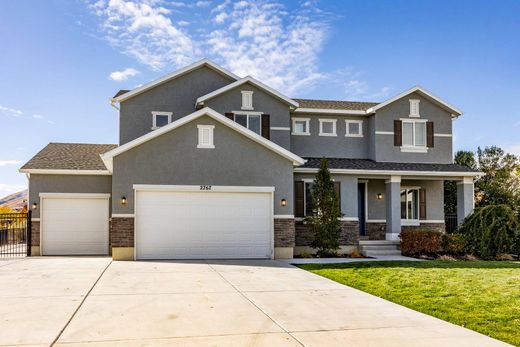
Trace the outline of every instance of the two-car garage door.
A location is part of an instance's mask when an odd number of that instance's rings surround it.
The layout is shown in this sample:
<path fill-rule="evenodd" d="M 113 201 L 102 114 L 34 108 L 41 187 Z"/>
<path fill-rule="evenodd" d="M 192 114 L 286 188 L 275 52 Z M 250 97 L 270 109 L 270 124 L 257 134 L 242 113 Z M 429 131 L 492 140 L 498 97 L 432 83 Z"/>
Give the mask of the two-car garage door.
<path fill-rule="evenodd" d="M 136 255 L 138 259 L 237 258 L 270 258 L 272 251 L 272 192 L 249 191 L 238 192 L 213 188 L 218 191 L 177 190 L 173 189 L 136 190 L 136 209 L 135 213 L 136 239 Z"/>

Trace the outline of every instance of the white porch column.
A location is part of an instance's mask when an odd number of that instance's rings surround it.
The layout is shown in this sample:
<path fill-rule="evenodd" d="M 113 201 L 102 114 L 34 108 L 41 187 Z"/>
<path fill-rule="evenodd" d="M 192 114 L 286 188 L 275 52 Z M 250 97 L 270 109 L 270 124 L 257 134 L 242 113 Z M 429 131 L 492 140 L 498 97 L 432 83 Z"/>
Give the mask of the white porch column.
<path fill-rule="evenodd" d="M 401 176 L 391 176 L 389 180 L 385 181 L 386 185 L 386 240 L 399 240 L 399 235 L 401 231 L 401 212 L 400 203 L 401 181 Z"/>
<path fill-rule="evenodd" d="M 461 225 L 464 220 L 473 210 L 475 205 L 474 200 L 474 186 L 473 177 L 464 177 L 462 181 L 457 182 L 457 219 L 458 225 Z"/>

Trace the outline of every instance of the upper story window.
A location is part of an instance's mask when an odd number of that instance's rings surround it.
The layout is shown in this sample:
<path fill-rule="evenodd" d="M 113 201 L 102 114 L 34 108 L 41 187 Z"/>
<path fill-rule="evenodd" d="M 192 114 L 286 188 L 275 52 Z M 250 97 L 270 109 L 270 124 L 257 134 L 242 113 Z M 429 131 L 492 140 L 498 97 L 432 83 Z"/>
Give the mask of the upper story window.
<path fill-rule="evenodd" d="M 419 106 L 420 100 L 415 99 L 411 99 L 409 100 L 410 104 L 410 112 L 409 116 L 412 117 L 420 117 L 419 110 Z"/>
<path fill-rule="evenodd" d="M 336 129 L 336 124 L 337 120 L 335 119 L 319 119 L 319 136 L 337 136 Z"/>
<path fill-rule="evenodd" d="M 422 148 L 426 149 L 426 120 L 412 120 L 402 120 L 402 147 L 415 148 Z"/>
<path fill-rule="evenodd" d="M 262 135 L 261 132 L 261 114 L 259 113 L 235 113 L 234 116 L 234 120 L 239 124 L 260 135 Z"/>
<path fill-rule="evenodd" d="M 212 125 L 197 125 L 198 131 L 198 143 L 197 148 L 215 148 L 213 141 L 213 134 L 214 126 Z"/>
<path fill-rule="evenodd" d="M 363 121 L 361 120 L 345 120 L 346 126 L 346 132 L 345 136 L 350 137 L 362 137 L 363 135 L 363 131 L 362 127 Z"/>
<path fill-rule="evenodd" d="M 292 134 L 295 135 L 310 135 L 310 127 L 309 129 L 310 118 L 293 118 L 292 121 Z"/>
<path fill-rule="evenodd" d="M 242 104 L 241 109 L 244 110 L 253 110 L 253 91 L 241 91 L 242 95 Z"/>
<path fill-rule="evenodd" d="M 152 122 L 152 130 L 154 130 L 171 123 L 172 117 L 172 112 L 153 111 L 152 114 L 153 121 Z"/>

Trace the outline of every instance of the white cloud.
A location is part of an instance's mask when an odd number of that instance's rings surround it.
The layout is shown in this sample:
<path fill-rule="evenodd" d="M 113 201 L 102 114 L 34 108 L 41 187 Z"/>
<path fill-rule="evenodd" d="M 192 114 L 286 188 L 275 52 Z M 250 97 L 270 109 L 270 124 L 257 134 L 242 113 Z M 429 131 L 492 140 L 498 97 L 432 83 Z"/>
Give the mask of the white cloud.
<path fill-rule="evenodd" d="M 24 113 L 20 110 L 0 105 L 0 114 L 16 117 L 19 117 L 23 115 Z"/>
<path fill-rule="evenodd" d="M 161 5 L 163 1 L 155 0 L 128 1 L 122 0 L 100 0 L 91 6 L 95 14 L 102 19 L 102 29 L 105 39 L 114 47 L 143 64 L 155 70 L 159 70 L 171 66 L 177 67 L 191 63 L 200 55 L 196 44 L 189 35 L 174 25 L 168 16 L 171 11 Z M 182 6 L 181 3 L 167 3 L 172 6 Z"/>
<path fill-rule="evenodd" d="M 14 165 L 19 164 L 22 162 L 19 160 L 0 160 L 0 167 L 3 166 L 10 165 Z"/>
<path fill-rule="evenodd" d="M 190 24 L 190 22 L 182 20 L 178 22 L 178 25 L 181 26 L 186 26 Z"/>
<path fill-rule="evenodd" d="M 44 117 L 42 115 L 38 114 L 33 114 L 33 116 L 32 117 L 36 119 L 43 119 Z"/>
<path fill-rule="evenodd" d="M 3 197 L 8 195 L 14 193 L 21 191 L 27 188 L 26 186 L 22 185 L 16 185 L 4 184 L 0 184 L 0 197 Z"/>
<path fill-rule="evenodd" d="M 197 1 L 196 4 L 197 7 L 203 8 L 209 6 L 211 3 L 211 1 Z"/>
<path fill-rule="evenodd" d="M 111 80 L 119 82 L 121 81 L 125 81 L 129 78 L 135 76 L 140 73 L 139 72 L 139 71 L 133 68 L 126 68 L 126 69 L 119 71 L 115 71 L 110 73 L 109 78 Z"/>

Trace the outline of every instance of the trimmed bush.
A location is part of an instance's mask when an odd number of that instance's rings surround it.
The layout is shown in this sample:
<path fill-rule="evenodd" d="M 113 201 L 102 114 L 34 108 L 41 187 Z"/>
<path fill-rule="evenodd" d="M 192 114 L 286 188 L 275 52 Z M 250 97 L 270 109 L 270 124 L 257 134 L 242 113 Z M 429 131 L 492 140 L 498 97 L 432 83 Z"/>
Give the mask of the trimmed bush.
<path fill-rule="evenodd" d="M 490 205 L 475 209 L 473 213 L 465 219 L 463 225 L 458 229 L 457 234 L 460 234 L 464 238 L 466 251 L 474 255 L 484 258 L 493 258 L 500 254 L 510 254 L 518 251 L 519 235 L 520 224 L 516 214 L 508 205 Z"/>
<path fill-rule="evenodd" d="M 447 254 L 454 255 L 459 255 L 464 253 L 465 249 L 465 242 L 463 236 L 460 234 L 444 234 L 443 237 L 443 252 Z"/>
<path fill-rule="evenodd" d="M 443 242 L 442 233 L 433 231 L 411 230 L 401 231 L 400 238 L 401 236 L 401 251 L 403 255 L 408 256 L 430 255 L 434 255 L 442 252 L 443 247 Z"/>

